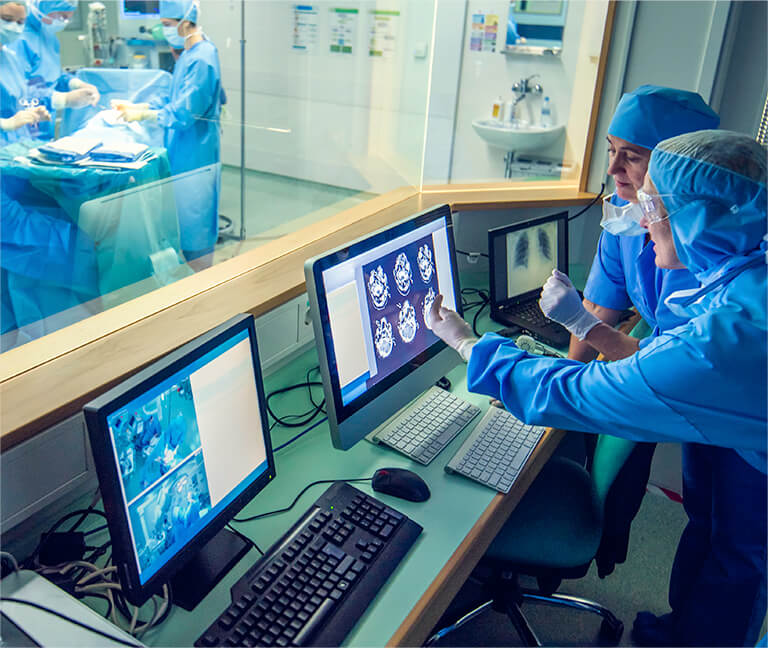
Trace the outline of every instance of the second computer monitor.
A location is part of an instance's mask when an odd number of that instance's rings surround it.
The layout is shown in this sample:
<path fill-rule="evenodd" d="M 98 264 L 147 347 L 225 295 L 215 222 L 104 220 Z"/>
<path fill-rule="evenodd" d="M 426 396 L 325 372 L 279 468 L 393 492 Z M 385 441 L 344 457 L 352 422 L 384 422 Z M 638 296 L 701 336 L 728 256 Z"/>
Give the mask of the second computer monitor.
<path fill-rule="evenodd" d="M 335 447 L 346 450 L 399 410 L 456 365 L 459 357 L 431 331 L 429 310 L 437 294 L 444 295 L 444 306 L 462 313 L 450 208 L 442 205 L 418 214 L 404 221 L 306 262 L 305 272 L 323 381 L 326 393 L 332 440 Z"/>

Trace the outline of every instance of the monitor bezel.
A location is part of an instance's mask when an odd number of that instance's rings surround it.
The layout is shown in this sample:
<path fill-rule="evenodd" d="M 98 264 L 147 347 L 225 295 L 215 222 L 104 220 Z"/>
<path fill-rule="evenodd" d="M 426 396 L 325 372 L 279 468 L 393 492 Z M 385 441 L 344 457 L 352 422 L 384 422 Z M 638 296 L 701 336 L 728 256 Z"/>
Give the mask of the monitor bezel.
<path fill-rule="evenodd" d="M 117 567 L 123 592 L 131 603 L 141 606 L 173 576 L 251 500 L 275 477 L 275 465 L 269 429 L 262 373 L 260 365 L 254 319 L 250 313 L 236 316 L 158 360 L 92 401 L 83 408 L 109 530 L 112 541 L 113 562 Z M 194 361 L 244 330 L 248 331 L 259 405 L 262 430 L 268 467 L 246 489 L 213 518 L 190 542 L 174 555 L 145 582 L 141 582 L 129 526 L 129 513 L 123 502 L 119 471 L 114 455 L 107 417 Z"/>
<path fill-rule="evenodd" d="M 322 273 L 329 268 L 411 232 L 431 222 L 445 218 L 456 309 L 459 315 L 463 315 L 455 246 L 452 215 L 449 205 L 443 204 L 423 211 L 313 259 L 306 261 L 305 270 L 312 276 L 310 300 L 317 310 L 315 321 L 319 321 L 322 334 L 318 340 L 321 350 L 320 364 L 327 400 L 330 392 L 332 406 L 329 410 L 329 418 L 333 425 L 340 425 L 387 391 L 396 387 L 399 382 L 447 348 L 446 344 L 439 339 L 404 365 L 347 405 L 343 405 L 330 327 L 326 297 Z"/>
<path fill-rule="evenodd" d="M 516 223 L 495 228 L 488 231 L 489 277 L 489 291 L 491 314 L 506 306 L 529 300 L 541 293 L 541 287 L 510 297 L 505 295 L 503 299 L 497 298 L 497 285 L 495 269 L 500 260 L 495 245 L 496 241 L 505 239 L 506 235 L 519 230 L 531 228 L 557 220 L 558 226 L 557 253 L 558 251 L 557 269 L 564 273 L 568 274 L 568 226 L 569 214 L 568 210 L 542 217 L 520 221 Z M 502 242 L 506 253 L 506 242 Z M 504 262 L 506 265 L 506 257 L 504 256 Z"/>

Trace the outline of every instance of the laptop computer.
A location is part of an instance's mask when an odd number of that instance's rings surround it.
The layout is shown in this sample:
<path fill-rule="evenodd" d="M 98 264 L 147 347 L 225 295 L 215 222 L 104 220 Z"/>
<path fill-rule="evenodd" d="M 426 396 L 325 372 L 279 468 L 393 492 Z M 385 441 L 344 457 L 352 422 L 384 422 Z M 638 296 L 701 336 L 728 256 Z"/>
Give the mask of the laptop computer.
<path fill-rule="evenodd" d="M 567 274 L 568 266 L 568 212 L 564 211 L 556 214 L 490 230 L 488 234 L 488 242 L 490 273 L 490 319 L 508 327 L 517 326 L 533 337 L 553 347 L 563 347 L 569 344 L 570 334 L 562 325 L 545 317 L 538 304 L 542 287 L 555 268 Z"/>

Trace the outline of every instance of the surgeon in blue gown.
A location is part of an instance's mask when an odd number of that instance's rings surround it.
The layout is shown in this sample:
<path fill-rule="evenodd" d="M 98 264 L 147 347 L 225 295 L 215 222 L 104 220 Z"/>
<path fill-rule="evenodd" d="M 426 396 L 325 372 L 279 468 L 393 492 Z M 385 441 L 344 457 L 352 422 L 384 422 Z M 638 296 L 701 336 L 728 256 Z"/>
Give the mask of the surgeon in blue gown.
<path fill-rule="evenodd" d="M 96 104 L 100 97 L 98 90 L 92 85 L 85 83 L 62 70 L 60 52 L 60 45 L 57 34 L 67 26 L 77 6 L 76 0 L 28 0 L 29 11 L 22 36 L 12 47 L 24 64 L 25 74 L 32 98 L 49 111 L 52 117 L 50 123 L 42 124 L 38 127 L 36 135 L 44 139 L 51 139 L 54 134 L 55 111 L 66 107 L 79 108 Z"/>
<path fill-rule="evenodd" d="M 622 96 L 607 130 L 609 153 L 608 173 L 614 180 L 616 191 L 603 200 L 602 231 L 597 250 L 584 290 L 583 306 L 607 324 L 615 325 L 624 309 L 634 306 L 650 329 L 653 336 L 684 323 L 684 319 L 677 316 L 666 307 L 664 300 L 671 292 L 698 286 L 696 278 L 686 269 L 659 268 L 655 263 L 654 247 L 645 231 L 631 216 L 638 209 L 636 192 L 643 184 L 652 148 L 660 141 L 683 133 L 719 127 L 719 118 L 698 93 L 654 85 L 644 85 Z M 615 564 L 626 560 L 631 524 L 640 507 L 650 472 L 655 443 L 638 443 L 623 466 L 607 499 L 602 541 L 595 559 L 599 575 L 603 577 L 613 571 Z M 572 334 L 568 357 L 586 362 L 595 359 L 599 350 L 606 359 L 613 359 L 617 350 L 610 344 L 598 348 Z M 585 440 L 590 461 L 594 448 L 595 436 L 588 435 Z"/>
<path fill-rule="evenodd" d="M 18 140 L 32 137 L 34 129 L 39 122 L 50 121 L 50 114 L 43 105 L 35 105 L 30 95 L 25 73 L 25 61 L 11 46 L 21 37 L 27 15 L 25 3 L 16 1 L 0 0 L 0 147 Z"/>
<path fill-rule="evenodd" d="M 642 611 L 635 620 L 634 635 L 638 645 L 754 646 L 766 611 L 766 469 L 766 153 L 748 136 L 709 129 L 664 140 L 654 149 L 640 199 L 644 212 L 640 223 L 648 227 L 659 267 L 689 269 L 700 283 L 696 288 L 674 292 L 665 299 L 669 309 L 688 322 L 642 342 L 638 351 L 614 362 L 585 364 L 569 359 L 542 358 L 520 351 L 511 340 L 490 333 L 477 340 L 467 324 L 437 298 L 432 311 L 433 331 L 468 360 L 468 388 L 501 400 L 507 409 L 526 422 L 646 441 L 684 442 L 683 497 L 689 521 L 680 540 L 671 575 L 669 597 L 671 613 L 660 617 Z M 544 291 L 550 316 L 581 331 L 586 340 L 613 330 L 581 306 L 579 297 L 564 275 L 558 275 Z"/>
<path fill-rule="evenodd" d="M 200 13 L 198 0 L 161 0 L 159 7 L 165 37 L 171 47 L 184 50 L 174 65 L 171 91 L 168 100 L 153 106 L 129 104 L 122 106 L 122 118 L 128 121 L 155 120 L 165 128 L 165 142 L 173 175 L 187 174 L 173 182 L 179 218 L 181 247 L 185 257 L 195 269 L 201 269 L 211 264 L 213 250 L 218 234 L 218 203 L 221 179 L 220 152 L 221 76 L 217 49 L 205 36 L 198 26 Z"/>

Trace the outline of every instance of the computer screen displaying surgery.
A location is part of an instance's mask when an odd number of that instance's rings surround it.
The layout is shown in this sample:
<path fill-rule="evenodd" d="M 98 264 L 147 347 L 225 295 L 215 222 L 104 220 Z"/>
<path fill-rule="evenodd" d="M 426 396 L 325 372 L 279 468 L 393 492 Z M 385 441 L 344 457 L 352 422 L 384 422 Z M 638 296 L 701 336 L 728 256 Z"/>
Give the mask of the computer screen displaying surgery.
<path fill-rule="evenodd" d="M 261 417 L 248 330 L 242 330 L 108 415 L 106 419 L 115 462 L 119 470 L 121 492 L 140 582 L 144 583 L 197 535 L 213 518 L 268 469 L 267 452 L 263 434 L 258 432 Z"/>
<path fill-rule="evenodd" d="M 322 282 L 326 301 L 331 340 L 343 405 L 349 404 L 422 353 L 439 340 L 431 331 L 429 319 L 430 308 L 437 294 L 444 294 L 444 306 L 455 309 L 454 280 L 447 218 L 441 217 L 399 236 L 349 257 L 322 272 Z"/>

